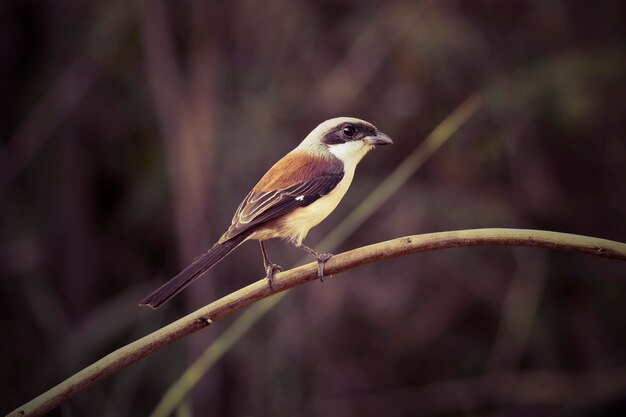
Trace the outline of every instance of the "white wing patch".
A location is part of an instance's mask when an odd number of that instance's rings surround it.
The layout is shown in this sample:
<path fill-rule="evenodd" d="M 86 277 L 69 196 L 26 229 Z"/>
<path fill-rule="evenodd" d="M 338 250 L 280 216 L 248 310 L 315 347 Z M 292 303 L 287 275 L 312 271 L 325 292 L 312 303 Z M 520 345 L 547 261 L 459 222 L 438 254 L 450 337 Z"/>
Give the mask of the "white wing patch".
<path fill-rule="evenodd" d="M 297 201 L 302 201 L 304 199 L 304 195 L 302 195 L 297 197 L 294 199 Z"/>

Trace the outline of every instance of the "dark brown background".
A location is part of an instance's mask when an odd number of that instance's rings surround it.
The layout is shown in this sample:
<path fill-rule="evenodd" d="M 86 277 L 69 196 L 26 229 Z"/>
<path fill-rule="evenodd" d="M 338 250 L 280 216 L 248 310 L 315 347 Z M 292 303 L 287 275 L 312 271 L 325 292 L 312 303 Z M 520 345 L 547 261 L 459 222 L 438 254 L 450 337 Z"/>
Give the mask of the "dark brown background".
<path fill-rule="evenodd" d="M 136 302 L 209 246 L 223 232 L 240 200 L 265 170 L 324 119 L 343 114 L 367 119 L 394 138 L 395 145 L 374 151 L 360 166 L 351 190 L 336 212 L 310 234 L 307 243 L 314 247 L 449 114 L 474 91 L 487 92 L 487 104 L 417 174 L 338 249 L 347 249 L 408 234 L 476 227 L 524 227 L 565 231 L 626 241 L 625 3 L 621 1 L 511 1 L 269 2 L 24 0 L 3 2 L 0 8 L 0 246 L 2 357 L 0 409 L 7 412 L 109 352 L 263 275 L 257 245 L 249 242 L 160 312 L 137 309 Z M 372 265 L 297 289 L 247 334 L 197 385 L 186 409 L 199 416 L 379 416 L 624 415 L 626 404 L 626 266 L 620 262 L 535 249 L 485 248 L 422 254 Z M 173 381 L 232 322 L 232 318 L 157 353 L 79 396 L 52 414 L 67 416 L 147 415 Z M 276 243 L 269 245 L 273 260 L 289 266 L 302 257 L 298 250 Z"/>

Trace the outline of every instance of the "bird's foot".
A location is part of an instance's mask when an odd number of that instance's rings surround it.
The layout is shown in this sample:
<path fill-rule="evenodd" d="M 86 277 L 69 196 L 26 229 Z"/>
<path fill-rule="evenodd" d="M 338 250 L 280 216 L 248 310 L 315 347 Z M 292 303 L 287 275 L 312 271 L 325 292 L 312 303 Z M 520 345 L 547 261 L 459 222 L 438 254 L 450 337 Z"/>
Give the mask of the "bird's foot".
<path fill-rule="evenodd" d="M 271 262 L 269 262 L 265 264 L 266 277 L 268 281 L 269 286 L 273 291 L 273 279 L 276 272 L 280 272 L 284 270 L 283 269 L 280 265 L 275 264 Z"/>
<path fill-rule="evenodd" d="M 316 254 L 318 265 L 317 273 L 318 277 L 323 284 L 324 281 L 324 268 L 325 264 L 333 255 L 334 254 L 330 254 L 326 253 L 328 254 Z"/>
<path fill-rule="evenodd" d="M 322 283 L 324 281 L 323 279 L 324 275 L 324 266 L 327 261 L 333 256 L 333 254 L 319 253 L 305 245 L 301 243 L 295 245 L 296 247 L 313 255 L 317 260 L 318 265 L 317 272 L 318 277 Z"/>

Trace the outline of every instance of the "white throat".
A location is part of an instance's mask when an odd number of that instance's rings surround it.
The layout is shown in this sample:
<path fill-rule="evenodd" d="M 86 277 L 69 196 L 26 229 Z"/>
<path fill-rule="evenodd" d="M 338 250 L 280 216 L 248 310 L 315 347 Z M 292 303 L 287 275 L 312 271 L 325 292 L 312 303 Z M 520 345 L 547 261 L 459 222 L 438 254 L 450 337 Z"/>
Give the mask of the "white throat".
<path fill-rule="evenodd" d="M 341 160 L 344 164 L 344 170 L 347 172 L 354 172 L 355 167 L 361 160 L 374 146 L 367 144 L 359 140 L 328 146 L 328 151 Z"/>

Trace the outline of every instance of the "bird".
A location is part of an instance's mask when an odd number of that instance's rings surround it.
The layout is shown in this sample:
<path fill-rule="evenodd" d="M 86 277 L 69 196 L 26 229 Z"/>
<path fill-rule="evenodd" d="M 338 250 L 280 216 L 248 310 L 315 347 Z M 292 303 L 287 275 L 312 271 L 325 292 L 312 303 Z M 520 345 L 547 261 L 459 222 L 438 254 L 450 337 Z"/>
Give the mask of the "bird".
<path fill-rule="evenodd" d="M 264 243 L 267 239 L 279 238 L 288 241 L 296 247 L 314 256 L 317 261 L 317 275 L 322 280 L 324 276 L 324 265 L 333 255 L 318 252 L 302 243 L 310 230 L 326 218 L 337 206 L 346 193 L 354 177 L 356 166 L 368 152 L 377 146 L 392 144 L 391 138 L 366 121 L 351 117 L 338 117 L 324 121 L 311 131 L 301 143 L 271 167 L 246 196 L 234 214 L 230 227 L 208 251 L 198 257 L 184 270 L 144 298 L 138 305 L 158 308 L 177 294 L 247 240 L 259 240 L 266 277 L 270 288 L 275 274 L 283 268 L 269 260 Z"/>

